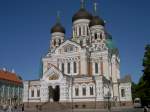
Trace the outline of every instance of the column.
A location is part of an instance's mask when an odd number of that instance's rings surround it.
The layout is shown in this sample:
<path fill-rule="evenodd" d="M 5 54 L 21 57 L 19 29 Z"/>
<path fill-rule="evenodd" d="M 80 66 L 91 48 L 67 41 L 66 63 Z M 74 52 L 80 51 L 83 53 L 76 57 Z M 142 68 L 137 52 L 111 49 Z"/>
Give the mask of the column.
<path fill-rule="evenodd" d="M 83 49 L 81 52 L 81 57 L 80 62 L 81 60 L 81 65 L 82 69 L 81 70 L 81 74 L 87 75 L 88 73 L 88 67 L 87 58 L 86 49 Z"/>

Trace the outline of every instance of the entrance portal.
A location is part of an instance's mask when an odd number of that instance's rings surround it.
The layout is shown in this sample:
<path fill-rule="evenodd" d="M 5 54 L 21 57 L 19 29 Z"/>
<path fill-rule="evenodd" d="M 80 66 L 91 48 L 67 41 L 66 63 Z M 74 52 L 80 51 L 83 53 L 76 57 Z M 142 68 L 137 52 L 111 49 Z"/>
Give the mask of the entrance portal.
<path fill-rule="evenodd" d="M 60 87 L 57 85 L 53 90 L 52 86 L 49 86 L 49 100 L 52 99 L 53 99 L 54 102 L 58 102 L 60 98 Z"/>

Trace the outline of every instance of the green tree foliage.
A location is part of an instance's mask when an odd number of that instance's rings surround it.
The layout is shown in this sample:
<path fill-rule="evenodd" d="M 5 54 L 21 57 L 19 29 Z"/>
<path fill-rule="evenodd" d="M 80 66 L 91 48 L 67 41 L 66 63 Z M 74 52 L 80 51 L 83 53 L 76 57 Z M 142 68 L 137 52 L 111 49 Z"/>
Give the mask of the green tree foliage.
<path fill-rule="evenodd" d="M 144 66 L 143 75 L 143 80 L 146 81 L 147 86 L 150 86 L 150 45 L 147 45 L 145 48 L 145 52 L 143 62 L 143 68 Z"/>
<path fill-rule="evenodd" d="M 143 68 L 144 66 L 143 73 L 143 74 L 141 78 L 140 79 L 138 84 L 134 84 L 133 82 L 132 86 L 132 95 L 133 99 L 137 97 L 141 98 L 141 100 L 146 101 L 148 101 L 149 103 L 150 99 L 150 45 L 146 45 L 145 50 L 143 62 Z"/>

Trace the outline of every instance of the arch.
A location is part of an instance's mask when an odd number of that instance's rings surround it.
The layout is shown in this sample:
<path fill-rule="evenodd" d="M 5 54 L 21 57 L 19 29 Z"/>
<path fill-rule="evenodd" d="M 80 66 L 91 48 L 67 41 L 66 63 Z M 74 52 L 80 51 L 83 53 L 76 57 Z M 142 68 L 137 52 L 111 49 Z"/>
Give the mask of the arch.
<path fill-rule="evenodd" d="M 54 95 L 53 93 L 53 98 L 54 102 L 58 102 L 60 98 L 60 86 L 58 85 L 56 85 L 54 90 L 53 91 Z"/>

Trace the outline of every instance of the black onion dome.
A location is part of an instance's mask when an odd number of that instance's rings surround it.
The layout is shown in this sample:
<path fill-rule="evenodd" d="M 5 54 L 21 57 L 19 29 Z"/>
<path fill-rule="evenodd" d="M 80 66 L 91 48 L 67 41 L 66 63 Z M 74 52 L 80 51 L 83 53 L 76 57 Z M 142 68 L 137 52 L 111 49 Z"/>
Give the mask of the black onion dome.
<path fill-rule="evenodd" d="M 72 18 L 72 22 L 76 21 L 74 20 L 83 19 L 87 19 L 91 20 L 92 19 L 92 15 L 87 11 L 83 8 L 81 8 L 77 13 L 76 12 Z"/>
<path fill-rule="evenodd" d="M 102 19 L 98 16 L 93 16 L 92 19 L 89 24 L 90 27 L 96 25 L 100 25 L 105 26 L 105 23 L 103 19 Z"/>
<path fill-rule="evenodd" d="M 60 23 L 56 23 L 51 29 L 51 33 L 58 32 L 65 33 L 65 29 Z"/>

